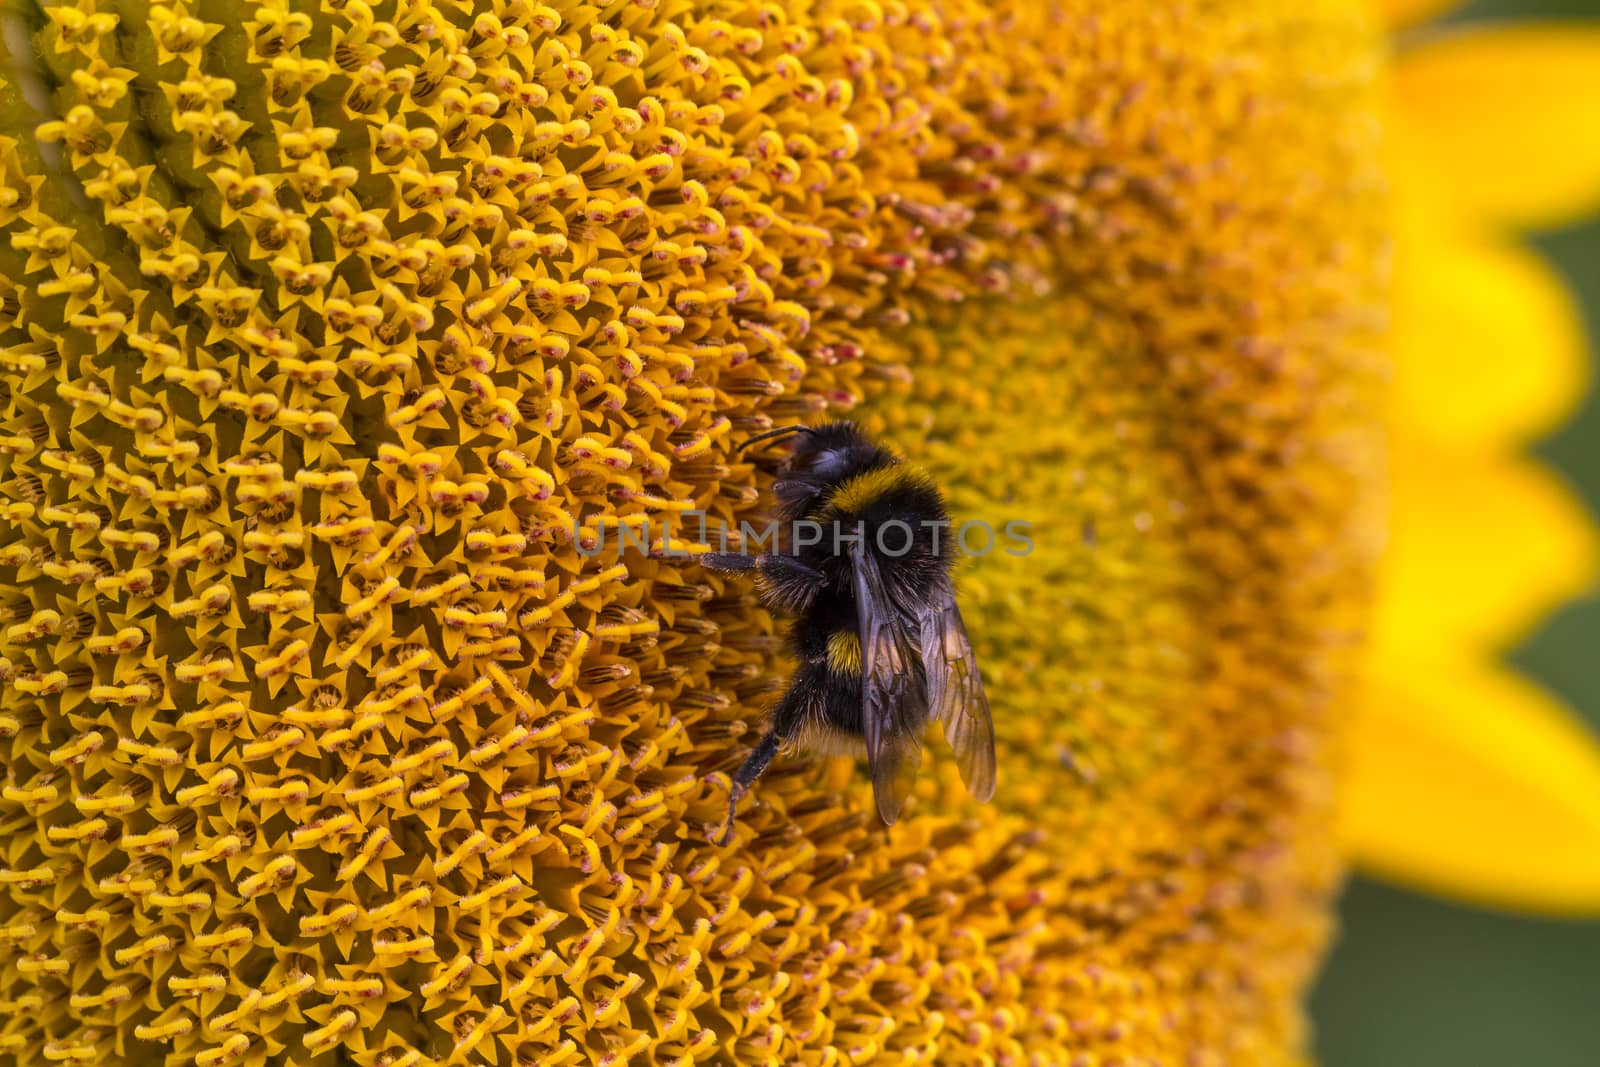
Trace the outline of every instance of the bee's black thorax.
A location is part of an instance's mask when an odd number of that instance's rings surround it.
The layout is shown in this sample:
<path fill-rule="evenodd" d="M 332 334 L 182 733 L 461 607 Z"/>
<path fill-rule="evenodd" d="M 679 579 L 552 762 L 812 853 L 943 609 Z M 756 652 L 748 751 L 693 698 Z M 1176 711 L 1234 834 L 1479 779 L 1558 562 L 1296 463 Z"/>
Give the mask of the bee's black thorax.
<path fill-rule="evenodd" d="M 949 571 L 953 536 L 945 503 L 935 484 L 917 468 L 901 463 L 861 473 L 843 482 L 827 499 L 819 517 L 825 529 L 839 528 L 841 540 L 860 535 L 865 547 L 877 555 L 887 580 L 912 601 Z M 836 556 L 833 561 L 847 581 L 850 569 L 847 556 Z"/>
<path fill-rule="evenodd" d="M 946 505 L 936 485 L 920 470 L 899 460 L 894 454 L 870 442 L 848 423 L 837 423 L 811 431 L 790 457 L 775 489 L 789 521 L 813 523 L 812 536 L 820 529 L 821 543 L 795 546 L 795 557 L 822 576 L 817 594 L 795 623 L 791 636 L 794 652 L 803 663 L 825 660 L 829 638 L 858 625 L 850 552 L 855 543 L 876 555 L 886 579 L 909 605 L 917 603 L 948 573 L 953 541 Z"/>

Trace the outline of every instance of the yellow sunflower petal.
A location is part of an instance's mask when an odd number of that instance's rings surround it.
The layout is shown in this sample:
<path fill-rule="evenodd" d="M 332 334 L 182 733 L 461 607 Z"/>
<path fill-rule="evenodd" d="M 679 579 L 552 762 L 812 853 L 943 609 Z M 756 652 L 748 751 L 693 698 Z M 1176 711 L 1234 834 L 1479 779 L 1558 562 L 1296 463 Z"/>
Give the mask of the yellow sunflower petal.
<path fill-rule="evenodd" d="M 1340 829 L 1348 854 L 1364 870 L 1443 895 L 1484 904 L 1561 913 L 1600 915 L 1600 749 L 1594 736 L 1550 696 L 1508 671 L 1402 658 L 1386 664 L 1371 683 L 1366 703 L 1354 720 Z"/>
<path fill-rule="evenodd" d="M 1385 24 L 1392 26 L 1401 26 L 1414 24 L 1459 6 L 1460 0 L 1379 0 L 1377 6 L 1379 14 Z"/>
<path fill-rule="evenodd" d="M 1394 333 L 1396 423 L 1408 434 L 1446 447 L 1479 450 L 1504 449 L 1550 429 L 1570 414 L 1588 382 L 1588 366 L 1580 315 L 1570 294 L 1554 271 L 1532 252 L 1504 243 L 1451 237 L 1437 232 L 1404 237 L 1400 250 L 1402 265 L 1397 273 Z"/>
<path fill-rule="evenodd" d="M 1596 534 L 1584 510 L 1555 476 L 1534 463 L 1502 458 L 1469 458 L 1398 442 L 1394 448 L 1391 542 L 1385 562 L 1375 628 L 1376 647 L 1429 656 L 1438 648 L 1493 649 L 1519 637 L 1553 606 L 1583 591 L 1594 578 L 1597 555 Z"/>
<path fill-rule="evenodd" d="M 1440 178 L 1439 189 L 1462 211 L 1516 224 L 1542 224 L 1573 216 L 1600 204 L 1600 31 L 1568 25 L 1475 29 L 1449 34 L 1406 53 L 1395 72 L 1393 87 L 1398 114 L 1396 139 L 1429 163 Z"/>

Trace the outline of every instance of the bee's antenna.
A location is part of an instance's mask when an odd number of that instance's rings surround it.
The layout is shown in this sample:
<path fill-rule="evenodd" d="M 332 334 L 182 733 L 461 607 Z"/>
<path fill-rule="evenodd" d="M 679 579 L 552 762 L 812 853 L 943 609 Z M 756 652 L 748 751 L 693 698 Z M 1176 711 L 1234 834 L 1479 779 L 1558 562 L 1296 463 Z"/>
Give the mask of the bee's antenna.
<path fill-rule="evenodd" d="M 747 439 L 734 449 L 733 455 L 736 457 L 746 449 L 758 443 L 776 438 L 787 436 L 796 433 L 809 432 L 811 428 L 802 424 L 794 424 L 765 431 Z"/>

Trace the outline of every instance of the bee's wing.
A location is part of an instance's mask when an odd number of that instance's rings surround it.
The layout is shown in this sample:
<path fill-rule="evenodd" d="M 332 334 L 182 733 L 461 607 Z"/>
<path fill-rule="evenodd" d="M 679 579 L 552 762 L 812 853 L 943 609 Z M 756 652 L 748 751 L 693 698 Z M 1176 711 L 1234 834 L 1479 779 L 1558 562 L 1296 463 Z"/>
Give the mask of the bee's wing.
<path fill-rule="evenodd" d="M 963 781 L 971 795 L 980 802 L 988 802 L 995 789 L 995 752 L 992 720 L 975 655 L 963 623 L 952 588 L 947 580 L 941 580 L 920 616 L 920 653 L 925 670 L 929 708 L 934 718 L 941 720 L 948 740 L 956 756 Z"/>
<path fill-rule="evenodd" d="M 884 581 L 875 555 L 862 545 L 854 545 L 851 551 L 860 643 L 862 648 L 863 730 L 878 812 L 886 825 L 896 821 L 904 799 L 912 787 L 921 756 L 921 729 L 926 719 L 927 693 L 918 671 L 918 651 L 908 631 L 907 614 L 901 610 Z"/>

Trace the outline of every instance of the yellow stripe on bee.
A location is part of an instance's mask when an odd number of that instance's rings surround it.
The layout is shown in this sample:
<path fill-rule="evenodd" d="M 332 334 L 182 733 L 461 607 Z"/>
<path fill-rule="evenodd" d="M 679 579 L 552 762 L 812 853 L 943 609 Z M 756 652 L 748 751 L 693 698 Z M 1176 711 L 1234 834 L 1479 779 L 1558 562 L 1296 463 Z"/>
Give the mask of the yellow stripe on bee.
<path fill-rule="evenodd" d="M 889 491 L 903 487 L 924 486 L 929 484 L 928 477 L 918 469 L 904 464 L 896 464 L 891 466 L 878 468 L 856 476 L 843 483 L 826 502 L 832 510 L 848 514 L 859 512 Z"/>
<path fill-rule="evenodd" d="M 831 672 L 842 675 L 859 675 L 862 670 L 862 650 L 858 635 L 850 631 L 836 631 L 828 636 L 826 660 Z"/>

